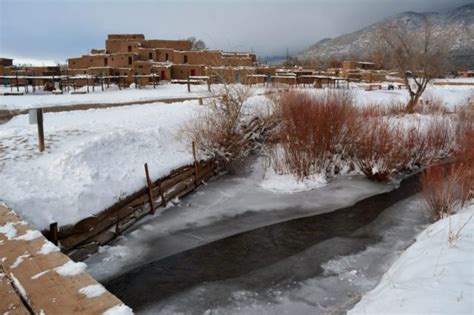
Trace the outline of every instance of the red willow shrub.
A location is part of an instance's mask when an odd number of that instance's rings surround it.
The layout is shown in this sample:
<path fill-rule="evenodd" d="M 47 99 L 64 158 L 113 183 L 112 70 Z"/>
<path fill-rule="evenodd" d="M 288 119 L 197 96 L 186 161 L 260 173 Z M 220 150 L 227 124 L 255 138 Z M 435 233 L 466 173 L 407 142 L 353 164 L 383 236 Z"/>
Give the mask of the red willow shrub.
<path fill-rule="evenodd" d="M 329 160 L 332 155 L 344 153 L 345 144 L 349 142 L 350 135 L 354 130 L 357 116 L 353 103 L 351 94 L 347 92 L 332 92 L 322 95 L 314 95 L 299 91 L 291 91 L 279 97 L 277 109 L 281 122 L 279 139 L 283 154 L 284 163 L 289 171 L 299 179 L 307 177 L 316 172 L 324 171 L 331 166 Z"/>
<path fill-rule="evenodd" d="M 407 154 L 406 150 L 400 150 L 399 145 L 402 138 L 400 131 L 400 127 L 392 126 L 385 120 L 381 118 L 372 118 L 365 122 L 354 136 L 351 148 L 351 153 L 355 163 L 367 178 L 378 181 L 386 181 L 398 166 L 396 164 L 401 162 L 401 160 L 406 161 Z"/>
<path fill-rule="evenodd" d="M 432 163 L 432 162 L 448 156 L 455 147 L 455 132 L 452 121 L 445 117 L 435 118 L 427 123 L 413 127 L 413 122 L 409 122 L 409 127 L 404 126 L 398 118 L 392 118 L 386 107 L 369 106 L 361 109 L 355 108 L 351 94 L 344 91 L 336 91 L 314 94 L 301 91 L 290 91 L 280 96 L 276 101 L 276 111 L 280 124 L 278 135 L 280 151 L 273 153 L 274 164 L 281 170 L 283 167 L 299 179 L 307 177 L 316 172 L 329 174 L 331 171 L 342 167 L 342 163 L 353 163 L 370 179 L 378 181 L 387 181 L 393 174 Z"/>
<path fill-rule="evenodd" d="M 352 153 L 355 163 L 368 178 L 379 181 L 384 181 L 389 179 L 393 174 L 430 164 L 448 156 L 455 148 L 455 133 L 450 120 L 438 118 L 432 120 L 424 126 L 419 125 L 412 127 L 405 127 L 399 123 L 389 121 L 386 117 L 377 118 L 373 117 L 364 124 L 361 124 L 360 132 L 355 135 L 354 145 L 352 148 Z"/>
<path fill-rule="evenodd" d="M 453 158 L 449 165 L 430 167 L 423 171 L 421 178 L 421 183 L 423 196 L 431 211 L 435 219 L 439 219 L 449 214 L 457 208 L 462 207 L 470 200 L 474 197 L 474 131 L 473 124 L 469 124 L 462 126 L 457 125 L 458 131 L 457 149 L 454 154 Z"/>

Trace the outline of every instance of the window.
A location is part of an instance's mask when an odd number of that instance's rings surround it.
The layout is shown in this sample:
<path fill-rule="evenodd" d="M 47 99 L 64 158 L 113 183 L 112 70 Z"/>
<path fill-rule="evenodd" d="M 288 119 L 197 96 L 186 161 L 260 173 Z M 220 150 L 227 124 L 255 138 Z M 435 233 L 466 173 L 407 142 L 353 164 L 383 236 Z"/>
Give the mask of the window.
<path fill-rule="evenodd" d="M 128 58 L 128 64 L 131 65 L 132 63 L 132 58 L 130 55 Z"/>
<path fill-rule="evenodd" d="M 153 60 L 153 55 L 150 51 L 149 56 L 150 61 L 152 58 Z"/>
<path fill-rule="evenodd" d="M 128 46 L 128 52 L 131 52 L 132 50 L 132 46 Z"/>
<path fill-rule="evenodd" d="M 188 63 L 188 56 L 186 55 L 184 55 L 184 63 Z"/>
<path fill-rule="evenodd" d="M 104 65 L 107 66 L 108 66 L 108 58 L 104 58 Z"/>
<path fill-rule="evenodd" d="M 167 52 L 165 55 L 165 60 L 168 61 L 169 59 L 169 55 Z"/>

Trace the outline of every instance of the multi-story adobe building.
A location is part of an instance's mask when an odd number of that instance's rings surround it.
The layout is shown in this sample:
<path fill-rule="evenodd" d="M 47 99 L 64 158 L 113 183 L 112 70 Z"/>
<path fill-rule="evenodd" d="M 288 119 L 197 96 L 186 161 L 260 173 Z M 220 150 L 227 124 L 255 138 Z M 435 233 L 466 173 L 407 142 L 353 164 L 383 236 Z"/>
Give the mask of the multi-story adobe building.
<path fill-rule="evenodd" d="M 140 77 L 140 84 L 148 84 L 154 79 L 153 74 L 163 80 L 185 80 L 191 76 L 210 76 L 216 73 L 227 81 L 244 80 L 249 74 L 255 74 L 259 72 L 256 66 L 256 55 L 252 53 L 226 52 L 215 50 L 192 50 L 192 42 L 188 40 L 146 40 L 144 34 L 109 34 L 105 44 L 105 49 L 92 49 L 90 54 L 68 59 L 68 75 L 99 75 L 112 77 L 123 76 L 128 84 L 134 82 L 136 76 Z"/>

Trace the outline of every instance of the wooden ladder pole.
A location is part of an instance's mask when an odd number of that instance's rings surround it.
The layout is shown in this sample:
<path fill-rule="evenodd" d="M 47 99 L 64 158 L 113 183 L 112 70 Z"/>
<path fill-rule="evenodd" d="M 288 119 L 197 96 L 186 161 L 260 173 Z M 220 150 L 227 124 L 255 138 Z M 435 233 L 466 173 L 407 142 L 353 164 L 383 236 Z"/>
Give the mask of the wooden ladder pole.
<path fill-rule="evenodd" d="M 149 197 L 150 208 L 150 212 L 153 216 L 155 212 L 153 201 L 152 190 L 152 186 L 149 174 L 148 167 L 147 163 L 144 164 L 146 176 L 147 182 L 148 193 Z"/>

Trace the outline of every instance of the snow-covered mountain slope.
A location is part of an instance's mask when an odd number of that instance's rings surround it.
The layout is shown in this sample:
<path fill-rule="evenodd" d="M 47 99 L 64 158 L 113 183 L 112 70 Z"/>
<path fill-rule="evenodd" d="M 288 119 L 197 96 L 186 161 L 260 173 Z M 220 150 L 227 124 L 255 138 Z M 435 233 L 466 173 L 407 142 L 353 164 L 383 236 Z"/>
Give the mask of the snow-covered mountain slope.
<path fill-rule="evenodd" d="M 347 58 L 354 56 L 363 56 L 368 53 L 374 38 L 378 29 L 382 23 L 400 21 L 407 22 L 411 30 L 418 30 L 422 27 L 424 18 L 428 17 L 433 26 L 437 40 L 449 40 L 450 56 L 456 65 L 462 65 L 474 67 L 474 3 L 443 13 L 423 13 L 407 12 L 394 16 L 355 32 L 347 34 L 331 39 L 326 38 L 311 46 L 296 56 L 301 59 L 309 59 L 316 58 L 322 60 L 329 58 L 333 56 L 340 59 Z"/>

